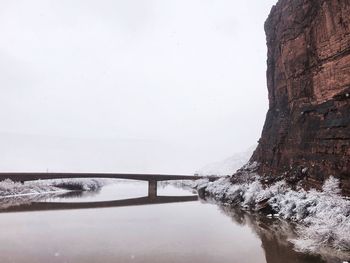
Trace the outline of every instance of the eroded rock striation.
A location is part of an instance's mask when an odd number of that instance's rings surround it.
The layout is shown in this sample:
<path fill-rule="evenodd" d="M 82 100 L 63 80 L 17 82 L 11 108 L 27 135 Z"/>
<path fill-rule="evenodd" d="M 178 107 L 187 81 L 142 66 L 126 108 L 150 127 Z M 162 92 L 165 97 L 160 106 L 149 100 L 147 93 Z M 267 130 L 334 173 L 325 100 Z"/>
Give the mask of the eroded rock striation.
<path fill-rule="evenodd" d="M 350 195 L 350 0 L 279 0 L 272 10 L 265 24 L 268 50 L 267 71 L 267 82 L 269 97 L 269 108 L 259 145 L 250 160 L 259 162 L 258 173 L 269 181 L 281 176 L 292 182 L 301 181 L 305 187 L 318 187 L 331 175 L 340 179 L 343 191 L 346 195 Z"/>

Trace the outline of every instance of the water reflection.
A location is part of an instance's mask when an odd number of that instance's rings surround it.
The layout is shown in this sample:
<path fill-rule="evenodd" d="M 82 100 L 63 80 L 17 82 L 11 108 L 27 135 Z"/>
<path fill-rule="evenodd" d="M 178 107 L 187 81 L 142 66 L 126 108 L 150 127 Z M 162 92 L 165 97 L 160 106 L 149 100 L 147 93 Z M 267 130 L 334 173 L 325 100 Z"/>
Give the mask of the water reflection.
<path fill-rule="evenodd" d="M 31 203 L 43 201 L 52 198 L 62 195 L 64 195 L 61 193 L 48 193 L 44 194 L 38 194 L 11 196 L 5 197 L 1 197 L 0 200 L 0 211 L 7 211 L 5 210 L 10 209 L 13 207 L 18 207 L 24 205 L 30 205 Z"/>
<path fill-rule="evenodd" d="M 194 201 L 198 200 L 198 196 L 162 196 L 152 197 L 147 196 L 143 197 L 118 200 L 109 201 L 87 202 L 55 202 L 43 201 L 39 202 L 35 201 L 28 202 L 5 207 L 4 209 L 0 208 L 0 212 L 22 212 L 41 211 L 56 210 L 79 209 L 106 208 L 131 206 L 146 205 L 158 204 L 173 203 Z"/>
<path fill-rule="evenodd" d="M 159 191 L 163 195 L 151 194 L 145 190 L 147 190 L 146 184 L 142 183 L 120 181 L 117 183 L 109 185 L 95 191 L 67 191 L 47 194 L 14 196 L 0 199 L 0 213 L 9 212 L 23 212 L 40 211 L 55 210 L 78 209 L 101 208 L 107 208 L 144 205 L 187 202 L 197 201 L 199 197 L 195 194 L 189 195 L 183 195 L 188 193 L 180 190 L 181 195 L 177 194 L 180 191 L 170 192 L 176 195 L 172 196 L 166 195 L 170 191 Z"/>
<path fill-rule="evenodd" d="M 264 249 L 267 263 L 316 263 L 339 262 L 339 260 L 334 261 L 330 259 L 322 259 L 321 256 L 317 256 L 298 252 L 293 249 L 293 246 L 289 240 L 296 237 L 295 226 L 291 223 L 274 218 L 269 218 L 262 214 L 253 214 L 238 208 L 222 205 L 218 205 L 221 211 L 232 219 L 234 223 L 248 226 L 257 234 L 261 241 L 263 249 Z"/>
<path fill-rule="evenodd" d="M 271 219 L 259 214 L 252 214 L 233 207 L 225 206 L 219 204 L 209 205 L 210 200 L 203 200 L 199 203 L 197 195 L 187 195 L 188 191 L 179 191 L 165 187 L 158 192 L 163 196 L 148 196 L 146 185 L 131 183 L 107 187 L 99 192 L 86 192 L 74 191 L 70 192 L 30 196 L 21 196 L 0 199 L 0 212 L 6 213 L 9 218 L 0 217 L 0 226 L 7 225 L 7 233 L 0 240 L 0 246 L 7 246 L 7 239 L 16 244 L 20 249 L 25 250 L 27 242 L 22 244 L 21 240 L 31 239 L 34 251 L 40 251 L 41 260 L 52 260 L 45 251 L 55 248 L 65 252 L 67 259 L 72 262 L 87 262 L 80 258 L 74 258 L 79 251 L 89 246 L 91 256 L 100 255 L 99 262 L 135 262 L 135 258 L 129 259 L 125 257 L 129 252 L 136 257 L 148 255 L 148 260 L 143 259 L 137 262 L 164 262 L 170 254 L 178 262 L 217 262 L 298 263 L 331 263 L 340 261 L 333 258 L 324 258 L 294 251 L 292 245 L 288 240 L 295 237 L 295 229 L 293 225 L 277 219 Z M 81 237 L 69 236 L 73 233 L 68 230 L 64 232 L 60 231 L 60 227 L 74 230 L 82 225 L 87 227 L 88 231 L 84 231 L 86 246 L 79 246 Z M 56 239 L 41 243 L 40 236 L 35 236 L 41 231 L 54 234 Z M 98 245 L 108 241 L 112 248 L 102 256 L 99 251 L 104 248 Z M 22 215 L 13 214 L 9 212 L 37 212 L 50 210 L 62 210 L 51 213 L 26 213 Z M 17 258 L 18 255 L 8 246 L 8 254 L 0 255 L 0 259 L 6 256 Z M 112 234 L 109 228 L 112 224 L 116 232 L 123 240 Z M 149 206 L 155 204 L 169 204 L 178 203 L 171 206 Z M 21 225 L 25 232 L 18 232 L 18 225 Z M 115 210 L 111 208 L 126 207 L 128 209 Z M 125 195 L 134 188 L 133 195 Z M 79 212 L 67 212 L 63 210 L 79 210 Z M 153 235 L 157 235 L 159 239 L 149 239 Z M 253 230 L 257 237 L 250 233 L 249 229 Z M 222 213 L 215 212 L 215 207 L 219 209 Z M 196 244 L 189 250 L 190 243 Z M 94 210 L 81 210 L 94 207 Z M 60 215 L 60 222 L 55 221 Z M 29 236 L 27 232 L 36 233 Z M 70 244 L 75 244 L 74 250 Z M 101 210 L 96 208 L 110 208 Z M 24 262 L 38 262 L 29 260 Z M 162 235 L 165 231 L 170 233 Z M 17 262 L 22 262 L 19 258 Z"/>
<path fill-rule="evenodd" d="M 101 192 L 98 190 L 96 191 L 69 191 L 61 194 L 53 195 L 52 194 L 52 199 L 57 199 L 66 200 L 68 201 L 72 199 L 73 198 L 81 198 L 92 197 L 97 195 Z M 43 199 L 46 200 L 50 200 L 47 198 Z M 51 198 L 50 199 L 51 201 Z"/>

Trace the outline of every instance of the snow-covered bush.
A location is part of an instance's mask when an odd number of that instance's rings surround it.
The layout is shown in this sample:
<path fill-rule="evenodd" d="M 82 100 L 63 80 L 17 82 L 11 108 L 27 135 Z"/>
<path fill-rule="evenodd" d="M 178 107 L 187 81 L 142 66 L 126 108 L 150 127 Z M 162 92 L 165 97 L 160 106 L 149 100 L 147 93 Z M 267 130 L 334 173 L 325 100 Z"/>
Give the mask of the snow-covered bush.
<path fill-rule="evenodd" d="M 14 182 L 9 179 L 7 179 L 0 182 L 0 197 L 3 196 L 24 195 L 40 193 L 47 192 L 56 191 L 60 189 L 50 185 L 43 185 L 39 183 L 34 183 L 30 182 L 23 184 L 18 182 Z"/>
<path fill-rule="evenodd" d="M 62 191 L 62 189 L 69 190 L 91 191 L 95 191 L 99 190 L 102 186 L 106 184 L 107 180 L 97 179 L 65 179 L 38 181 L 33 181 L 22 183 L 18 182 L 14 182 L 9 179 L 5 179 L 7 180 L 0 181 L 0 197 L 9 196 L 19 195 L 40 194 L 44 193 Z"/>
<path fill-rule="evenodd" d="M 243 199 L 242 206 L 246 208 L 253 207 L 259 202 L 261 201 L 261 193 L 263 192 L 263 188 L 260 182 L 258 181 L 256 181 L 248 185 L 249 187 L 244 188 L 246 189 L 244 193 L 243 194 Z"/>
<path fill-rule="evenodd" d="M 332 195 L 336 195 L 340 194 L 341 190 L 339 186 L 340 182 L 339 183 L 339 179 L 335 178 L 332 176 L 327 180 L 326 180 L 322 188 L 322 190 L 325 194 Z"/>
<path fill-rule="evenodd" d="M 102 188 L 103 185 L 105 184 L 103 180 L 99 179 L 66 179 L 62 180 L 54 180 L 52 183 L 53 186 L 69 190 L 86 191 L 96 191 Z"/>
<path fill-rule="evenodd" d="M 314 190 L 306 191 L 302 189 L 292 190 L 283 180 L 265 188 L 260 182 L 259 178 L 252 182 L 248 181 L 240 184 L 233 184 L 231 179 L 223 178 L 213 182 L 202 183 L 201 187 L 207 195 L 222 203 L 230 205 L 239 205 L 243 208 L 255 211 L 259 210 L 262 202 L 267 203 L 275 214 L 281 219 L 288 220 L 298 223 L 297 232 L 297 237 L 290 240 L 295 246 L 296 250 L 316 252 L 317 251 L 335 250 L 344 257 L 350 257 L 350 200 L 346 199 L 340 195 L 339 180 L 331 176 L 323 185 L 322 191 L 318 191 Z"/>

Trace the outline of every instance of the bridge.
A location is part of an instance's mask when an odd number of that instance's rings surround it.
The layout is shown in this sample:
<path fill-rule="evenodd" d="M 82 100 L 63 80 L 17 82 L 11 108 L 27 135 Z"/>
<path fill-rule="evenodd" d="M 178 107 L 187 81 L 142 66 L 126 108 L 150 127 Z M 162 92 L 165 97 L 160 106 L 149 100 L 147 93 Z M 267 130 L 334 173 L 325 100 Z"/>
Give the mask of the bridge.
<path fill-rule="evenodd" d="M 143 181 L 148 181 L 148 196 L 155 198 L 157 195 L 157 181 L 183 180 L 195 180 L 203 178 L 208 178 L 211 180 L 215 180 L 219 178 L 214 176 L 207 177 L 192 175 L 175 175 L 153 174 L 143 174 L 121 173 L 31 173 L 27 172 L 25 173 L 0 173 L 0 180 L 10 179 L 13 181 L 23 182 L 28 181 L 42 180 L 61 179 L 86 178 L 102 178 L 123 179 Z"/>
<path fill-rule="evenodd" d="M 7 212 L 43 211 L 51 210 L 74 209 L 100 208 L 144 205 L 169 203 L 194 201 L 198 199 L 197 195 L 187 196 L 157 196 L 157 182 L 160 181 L 183 180 L 195 180 L 203 178 L 209 178 L 209 180 L 215 180 L 219 177 L 212 176 L 208 177 L 188 175 L 174 175 L 152 174 L 137 174 L 115 173 L 30 173 L 0 173 L 0 180 L 10 179 L 14 181 L 22 182 L 40 180 L 64 179 L 83 178 L 102 178 L 123 179 L 143 181 L 148 181 L 148 196 L 143 197 L 119 200 L 92 202 L 76 202 L 72 203 L 62 202 L 30 202 L 14 206 L 2 208 L 0 207 L 0 213 Z"/>

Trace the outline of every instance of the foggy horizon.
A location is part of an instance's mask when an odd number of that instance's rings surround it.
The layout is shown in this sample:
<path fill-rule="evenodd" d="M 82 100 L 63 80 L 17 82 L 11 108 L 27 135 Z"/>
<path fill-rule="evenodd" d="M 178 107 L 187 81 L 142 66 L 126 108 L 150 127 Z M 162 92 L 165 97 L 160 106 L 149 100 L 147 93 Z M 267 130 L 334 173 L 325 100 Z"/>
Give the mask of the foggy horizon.
<path fill-rule="evenodd" d="M 2 93 L 0 100 L 0 159 L 0 171 L 104 172 L 175 173 L 193 174 L 197 169 L 210 163 L 219 161 L 255 145 L 260 136 L 268 106 L 266 82 L 266 44 L 263 26 L 270 10 L 277 0 L 243 2 L 198 0 L 173 2 L 157 0 L 147 1 L 52 1 L 37 0 L 29 2 L 21 1 L 1 1 L 0 6 L 0 31 L 4 39 L 0 44 L 0 82 Z"/>

